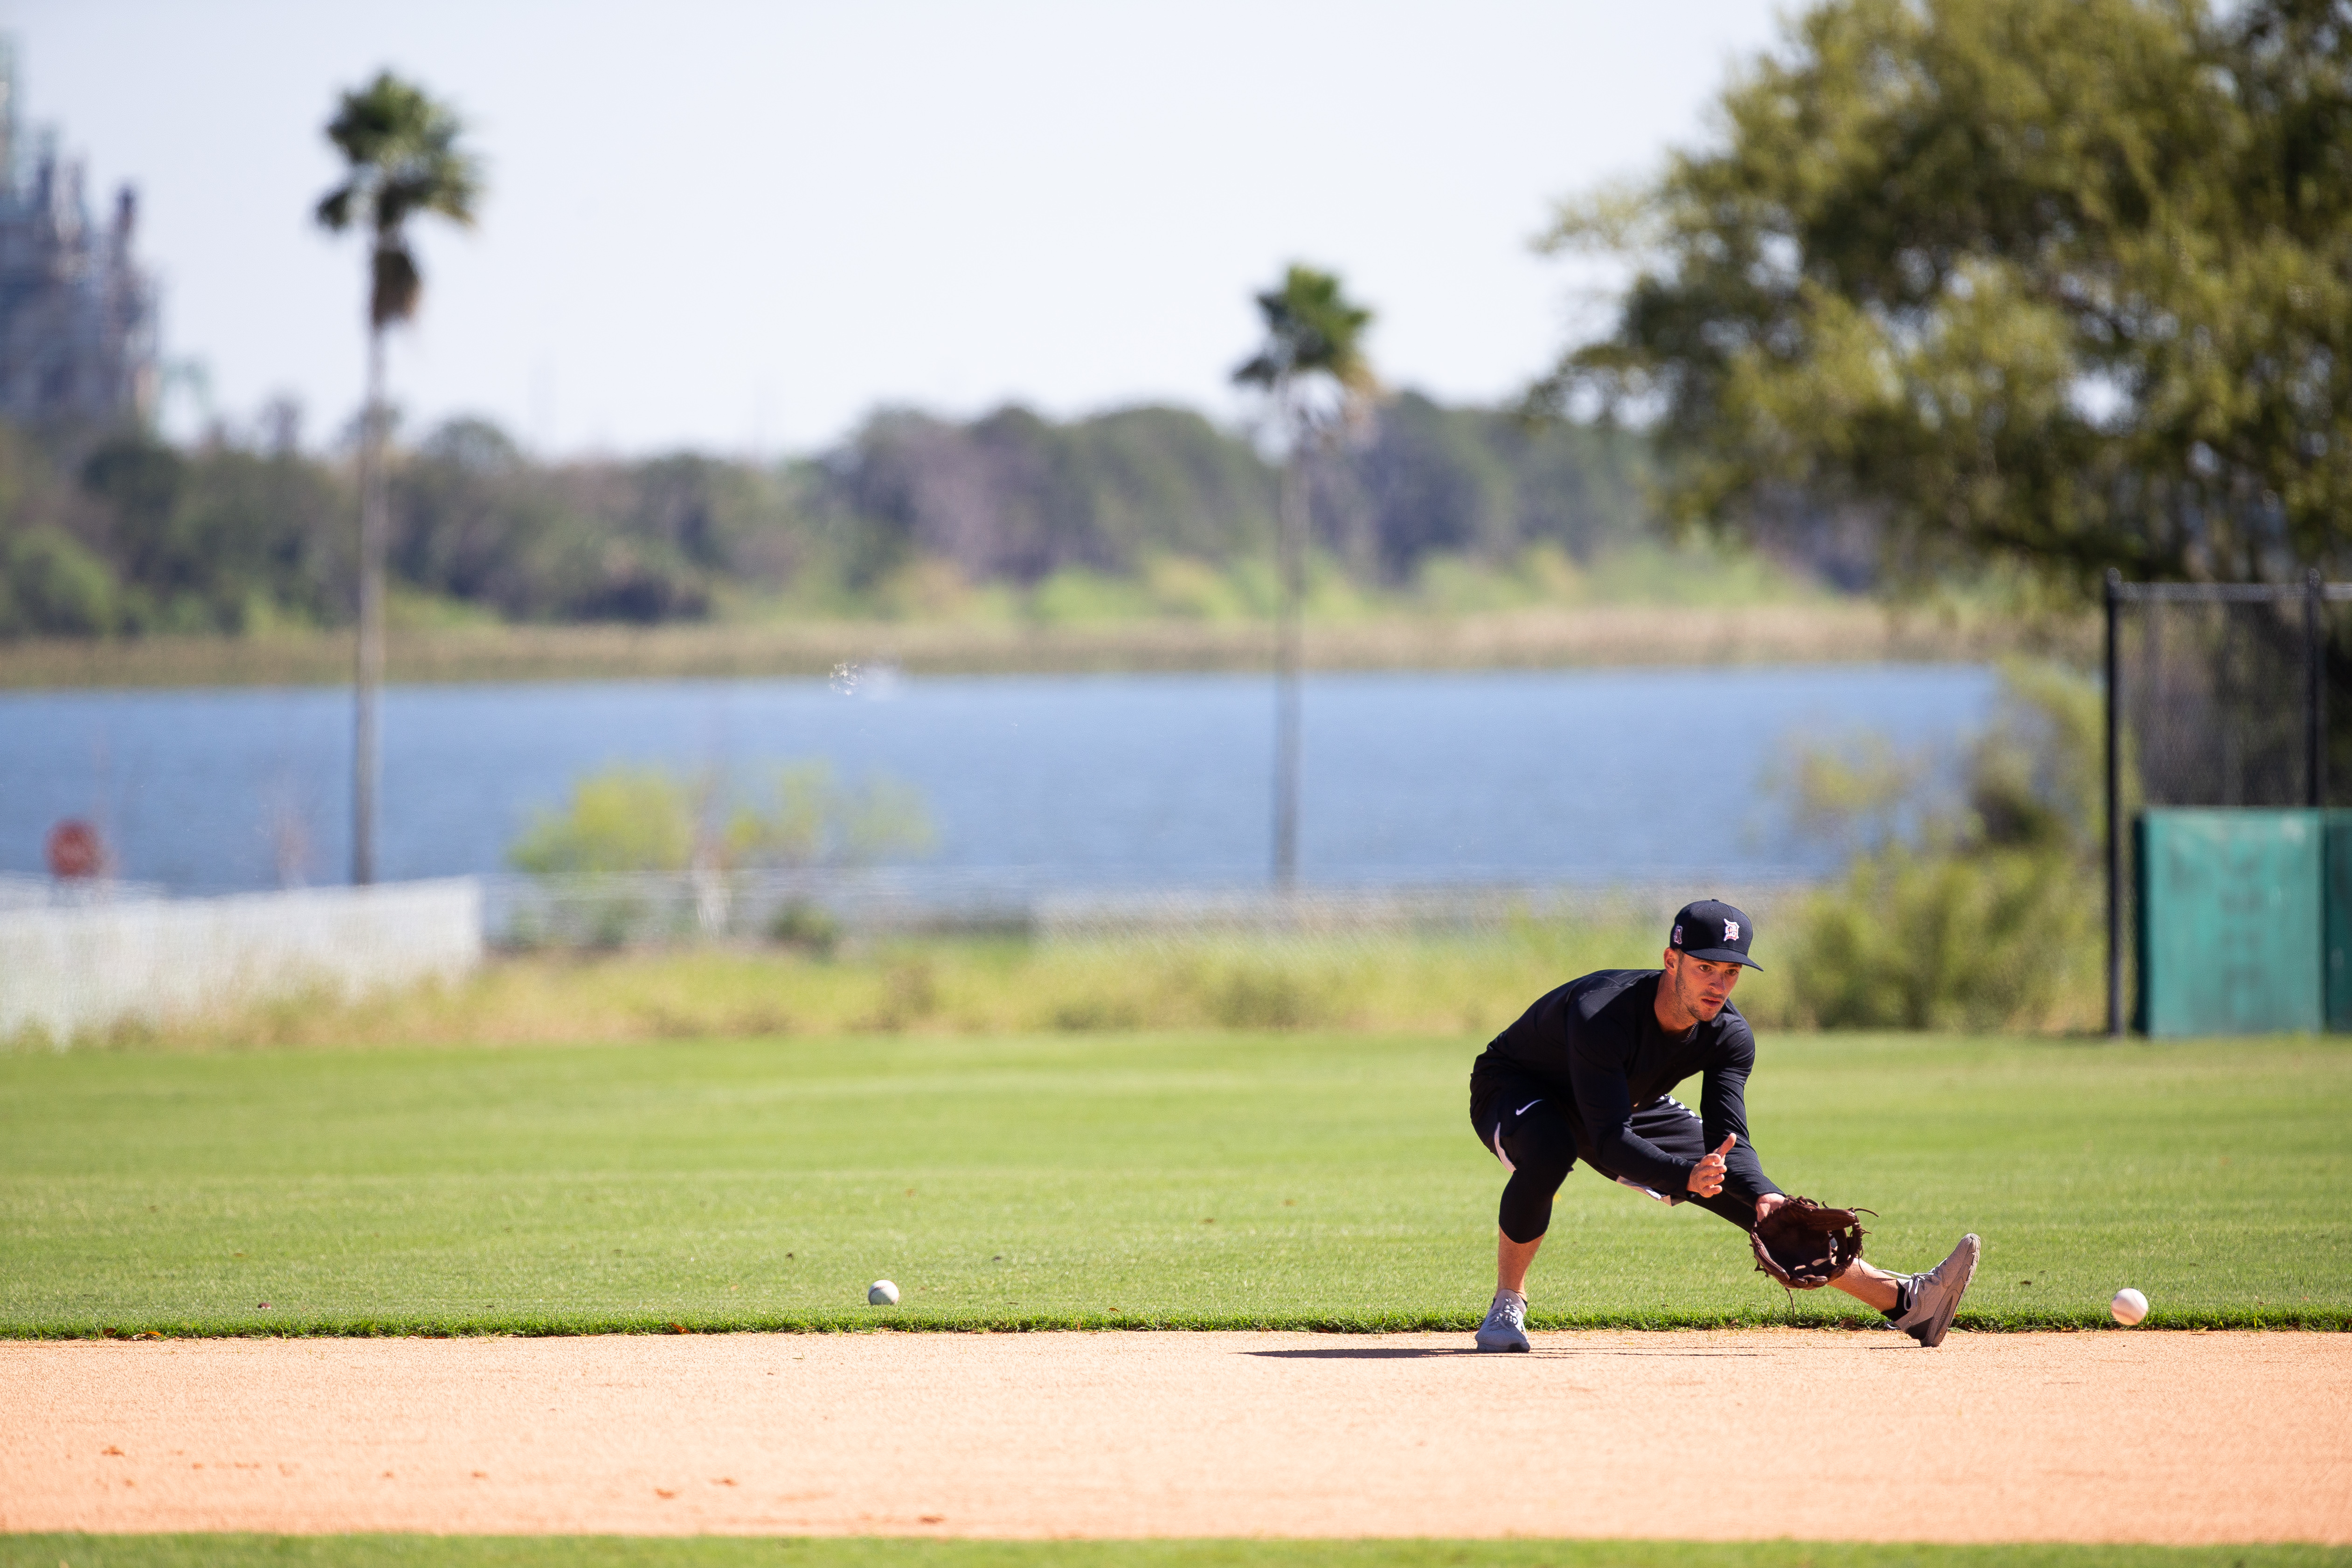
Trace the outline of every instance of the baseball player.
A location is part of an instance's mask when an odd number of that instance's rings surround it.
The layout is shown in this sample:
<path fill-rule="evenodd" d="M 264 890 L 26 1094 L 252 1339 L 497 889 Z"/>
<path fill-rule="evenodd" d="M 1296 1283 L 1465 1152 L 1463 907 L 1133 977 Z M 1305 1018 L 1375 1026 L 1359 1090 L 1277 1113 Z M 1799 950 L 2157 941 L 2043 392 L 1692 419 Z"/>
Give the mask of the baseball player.
<path fill-rule="evenodd" d="M 1749 1232 L 1788 1197 L 1765 1176 L 1748 1134 L 1743 1092 L 1757 1054 L 1750 1029 L 1728 1000 L 1742 969 L 1761 967 L 1750 958 L 1753 922 L 1728 904 L 1709 900 L 1689 904 L 1676 915 L 1660 970 L 1605 970 L 1569 982 L 1538 999 L 1477 1057 L 1471 1074 L 1471 1117 L 1479 1138 L 1509 1174 L 1500 1204 L 1496 1291 L 1475 1341 L 1481 1351 L 1526 1352 L 1526 1276 L 1549 1227 L 1554 1194 L 1580 1158 L 1600 1174 L 1668 1203 L 1695 1202 Z M 1940 1265 L 1921 1274 L 1895 1275 L 1857 1260 L 1832 1284 L 1884 1314 L 1925 1347 L 1940 1343 L 1976 1270 L 1980 1240 L 1969 1233 Z M 1670 1092 L 1692 1074 L 1703 1074 L 1696 1112 L 1677 1102 Z"/>

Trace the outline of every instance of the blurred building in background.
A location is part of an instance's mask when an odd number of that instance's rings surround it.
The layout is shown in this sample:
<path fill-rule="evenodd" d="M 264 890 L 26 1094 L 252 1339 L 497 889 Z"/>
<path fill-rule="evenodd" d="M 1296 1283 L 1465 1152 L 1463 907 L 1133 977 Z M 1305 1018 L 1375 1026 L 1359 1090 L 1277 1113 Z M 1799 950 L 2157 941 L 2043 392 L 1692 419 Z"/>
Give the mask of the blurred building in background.
<path fill-rule="evenodd" d="M 156 296 L 152 281 L 132 258 L 137 194 L 127 183 L 118 191 L 108 224 L 92 224 L 85 197 L 81 162 L 59 156 L 54 129 L 37 129 L 28 148 L 20 144 L 15 45 L 0 38 L 0 417 L 25 423 L 142 422 L 152 411 L 157 382 Z"/>

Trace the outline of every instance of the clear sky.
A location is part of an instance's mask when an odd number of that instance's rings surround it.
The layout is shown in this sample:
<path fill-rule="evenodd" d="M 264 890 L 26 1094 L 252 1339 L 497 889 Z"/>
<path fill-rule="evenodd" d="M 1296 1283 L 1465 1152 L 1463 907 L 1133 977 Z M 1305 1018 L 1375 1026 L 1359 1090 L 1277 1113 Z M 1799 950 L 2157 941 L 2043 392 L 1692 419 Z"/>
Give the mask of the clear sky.
<path fill-rule="evenodd" d="M 141 187 L 143 255 L 163 280 L 166 359 L 204 366 L 216 413 L 243 421 L 278 392 L 301 400 L 314 442 L 352 416 L 362 382 L 361 254 L 309 222 L 338 167 L 320 132 L 339 91 L 387 65 L 456 102 L 488 169 L 480 226 L 467 235 L 424 224 L 425 313 L 395 347 L 392 376 L 412 428 L 457 411 L 488 413 L 539 451 L 642 453 L 678 445 L 766 455 L 821 447 L 883 402 L 967 414 L 1014 399 L 1055 414 L 1169 400 L 1229 418 L 1242 407 L 1225 382 L 1256 329 L 1250 297 L 1294 257 L 1335 269 L 1379 315 L 1370 350 L 1384 380 L 1458 400 L 1507 398 L 1546 365 L 1592 300 L 1568 267 L 1529 253 L 1554 198 L 1654 168 L 1667 146 L 1696 142 L 1729 67 L 1772 42 L 1776 13 L 1761 0 L 1447 0 L 1410 6 L 1369 0 L 842 0 L 835 5 L 417 0 L 394 7 L 284 0 L 0 0 L 0 25 L 16 36 L 26 119 L 57 123 L 89 168 L 94 209 L 125 179 Z"/>

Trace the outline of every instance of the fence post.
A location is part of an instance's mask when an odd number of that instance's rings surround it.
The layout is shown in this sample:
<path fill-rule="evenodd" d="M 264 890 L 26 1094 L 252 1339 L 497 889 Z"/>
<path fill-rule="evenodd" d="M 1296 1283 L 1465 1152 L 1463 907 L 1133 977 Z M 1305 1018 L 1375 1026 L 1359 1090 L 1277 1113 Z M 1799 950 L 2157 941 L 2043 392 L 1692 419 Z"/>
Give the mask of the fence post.
<path fill-rule="evenodd" d="M 2323 622 L 2324 592 L 2321 572 L 2315 567 L 2307 573 L 2305 600 L 2306 769 L 2307 806 L 2316 810 L 2326 803 L 2325 753 L 2325 699 Z"/>
<path fill-rule="evenodd" d="M 2120 837 L 2120 750 L 2118 610 L 2122 588 L 2120 570 L 2110 567 L 2105 580 L 2105 718 L 2107 980 L 2107 1033 L 2116 1038 L 2124 1034 L 2122 940 L 2122 852 Z"/>

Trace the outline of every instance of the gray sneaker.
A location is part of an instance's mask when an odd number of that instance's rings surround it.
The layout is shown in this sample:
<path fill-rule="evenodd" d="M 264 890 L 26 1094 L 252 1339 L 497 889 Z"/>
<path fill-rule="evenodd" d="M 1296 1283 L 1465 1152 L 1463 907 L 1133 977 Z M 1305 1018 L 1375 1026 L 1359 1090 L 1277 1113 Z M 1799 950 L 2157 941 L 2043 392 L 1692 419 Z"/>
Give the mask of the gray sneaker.
<path fill-rule="evenodd" d="M 1532 1346 L 1524 1330 L 1527 1309 L 1526 1297 L 1516 1293 L 1498 1290 L 1485 1319 L 1475 1335 L 1476 1348 L 1483 1352 L 1529 1352 Z"/>
<path fill-rule="evenodd" d="M 1927 1348 L 1940 1344 L 1975 1272 L 1980 1250 L 1979 1238 L 1968 1233 L 1944 1261 L 1931 1270 L 1910 1276 L 1907 1281 L 1911 1295 L 1911 1306 L 1894 1324 Z"/>

